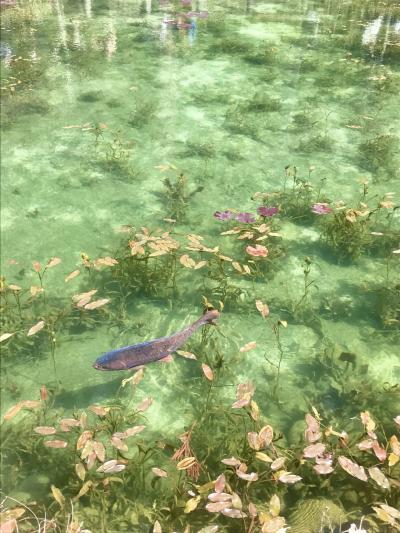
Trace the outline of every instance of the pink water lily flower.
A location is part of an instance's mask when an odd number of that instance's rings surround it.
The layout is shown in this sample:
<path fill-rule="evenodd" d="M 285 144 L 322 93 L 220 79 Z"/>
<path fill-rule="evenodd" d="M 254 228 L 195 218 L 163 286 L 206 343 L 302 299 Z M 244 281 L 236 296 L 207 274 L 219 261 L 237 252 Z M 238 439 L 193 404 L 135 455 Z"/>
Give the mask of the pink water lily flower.
<path fill-rule="evenodd" d="M 279 208 L 277 207 L 272 207 L 260 206 L 257 210 L 257 211 L 260 216 L 267 217 L 271 217 L 275 215 L 279 212 Z"/>
<path fill-rule="evenodd" d="M 316 214 L 320 215 L 324 215 L 328 214 L 332 212 L 332 208 L 326 203 L 316 203 L 311 207 L 311 211 Z"/>
<path fill-rule="evenodd" d="M 232 219 L 234 215 L 233 214 L 231 211 L 227 210 L 223 211 L 217 211 L 213 214 L 214 218 L 218 219 L 219 220 L 224 221 Z"/>
<path fill-rule="evenodd" d="M 269 251 L 265 246 L 260 245 L 250 246 L 250 245 L 246 247 L 246 252 L 250 255 L 256 257 L 265 257 L 268 255 Z"/>

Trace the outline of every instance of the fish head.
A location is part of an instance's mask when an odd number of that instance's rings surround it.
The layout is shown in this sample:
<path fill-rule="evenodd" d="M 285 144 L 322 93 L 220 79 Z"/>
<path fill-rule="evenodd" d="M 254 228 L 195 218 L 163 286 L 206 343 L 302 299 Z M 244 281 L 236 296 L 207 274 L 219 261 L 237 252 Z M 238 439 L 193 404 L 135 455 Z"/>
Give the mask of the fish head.
<path fill-rule="evenodd" d="M 92 367 L 98 370 L 103 370 L 101 371 L 109 370 L 108 368 L 104 368 L 101 363 L 97 360 L 93 363 Z"/>

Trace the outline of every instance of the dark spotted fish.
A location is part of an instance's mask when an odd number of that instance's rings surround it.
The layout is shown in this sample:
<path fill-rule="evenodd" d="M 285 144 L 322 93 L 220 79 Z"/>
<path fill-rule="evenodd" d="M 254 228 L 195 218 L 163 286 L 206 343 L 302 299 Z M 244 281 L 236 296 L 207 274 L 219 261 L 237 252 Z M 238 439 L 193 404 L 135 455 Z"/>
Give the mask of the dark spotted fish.
<path fill-rule="evenodd" d="M 172 335 L 121 348 L 105 353 L 98 358 L 93 365 L 94 368 L 100 370 L 123 370 L 147 364 L 164 358 L 176 351 L 180 346 L 184 344 L 187 340 L 198 328 L 207 323 L 214 324 L 214 321 L 219 318 L 219 312 L 216 310 L 210 310 L 195 322 L 182 330 Z"/>

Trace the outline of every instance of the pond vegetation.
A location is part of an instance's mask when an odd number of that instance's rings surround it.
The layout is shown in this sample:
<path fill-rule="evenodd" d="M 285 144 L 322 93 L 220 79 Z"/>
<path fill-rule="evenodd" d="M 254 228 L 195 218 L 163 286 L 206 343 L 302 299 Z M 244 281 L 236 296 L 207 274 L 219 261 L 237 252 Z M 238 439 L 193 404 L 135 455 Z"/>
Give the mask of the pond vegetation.
<path fill-rule="evenodd" d="M 68 533 L 121 532 L 371 533 L 400 531 L 400 365 L 398 356 L 400 313 L 399 141 L 393 112 L 399 91 L 398 42 L 399 6 L 354 0 L 345 5 L 322 1 L 303 13 L 296 2 L 243 5 L 179 2 L 127 2 L 115 8 L 86 0 L 79 9 L 67 3 L 24 0 L 4 7 L 2 47 L 2 140 L 5 157 L 3 250 L 0 301 L 2 388 L 0 533 L 60 531 Z M 217 324 L 204 326 L 169 360 L 128 372 L 97 372 L 91 365 L 103 351 L 171 334 L 212 308 L 221 314 Z"/>

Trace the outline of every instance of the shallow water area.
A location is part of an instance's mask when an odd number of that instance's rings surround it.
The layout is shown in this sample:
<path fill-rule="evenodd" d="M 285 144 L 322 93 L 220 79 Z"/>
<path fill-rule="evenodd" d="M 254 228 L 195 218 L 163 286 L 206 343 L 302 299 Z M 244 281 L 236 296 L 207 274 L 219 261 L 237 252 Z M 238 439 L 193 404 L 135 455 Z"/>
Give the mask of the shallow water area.
<path fill-rule="evenodd" d="M 36 499 L 68 532 L 68 512 L 50 487 L 58 486 L 90 531 L 148 531 L 158 521 L 166 532 L 217 525 L 220 531 L 237 531 L 242 518 L 247 531 L 268 531 L 266 523 L 283 515 L 296 533 L 298 503 L 316 497 L 335 502 L 348 513 L 347 521 L 332 523 L 334 533 L 367 515 L 367 531 L 389 531 L 392 524 L 373 512 L 378 502 L 398 503 L 400 452 L 391 436 L 398 434 L 400 406 L 399 178 L 400 8 L 398 2 L 303 2 L 125 1 L 119 2 L 22 0 L 2 6 L 1 63 L 2 116 L 1 157 L 2 374 L 1 403 L 4 437 L 4 491 L 26 503 Z M 196 356 L 174 355 L 172 363 L 154 362 L 145 368 L 143 379 L 135 385 L 133 372 L 98 372 L 91 365 L 104 352 L 174 333 L 193 322 L 211 305 L 222 312 L 217 327 L 205 325 L 181 349 Z M 260 476 L 257 481 L 238 476 L 236 467 L 224 471 L 232 491 L 244 501 L 230 513 L 208 512 L 205 485 L 223 472 L 222 458 L 234 455 Z M 296 446 L 311 444 L 304 435 L 306 413 L 313 413 L 321 427 L 321 438 L 336 462 L 333 474 L 318 476 Z M 79 448 L 73 432 L 59 432 L 59 417 L 80 419 L 80 431 L 91 431 L 105 446 L 107 456 Z M 183 442 L 177 437 L 188 430 L 200 468 L 199 481 L 184 469 L 176 471 L 170 458 Z M 261 449 L 275 458 L 285 454 L 287 464 L 273 470 L 254 455 L 260 451 L 248 435 L 267 424 L 274 428 L 274 441 Z M 352 472 L 346 479 L 336 457 L 345 453 L 371 470 L 367 482 Z M 33 427 L 53 425 L 67 449 L 47 449 Z M 112 434 L 143 422 L 147 430 L 129 439 L 129 452 L 109 441 Z M 351 431 L 373 440 L 366 412 L 375 420 L 378 443 L 360 453 Z M 96 472 L 105 459 L 122 461 L 127 470 L 106 482 L 107 474 Z M 39 400 L 44 385 L 47 395 L 39 411 L 22 408 L 10 417 L 10 408 L 26 400 Z M 237 385 L 251 382 L 256 389 L 241 408 L 230 407 L 240 399 Z M 282 468 L 300 473 L 304 481 L 279 481 Z M 282 503 L 280 511 L 264 507 L 276 491 Z M 167 468 L 169 479 L 155 478 L 151 468 Z M 51 469 L 63 456 L 66 464 L 52 478 Z M 87 408 L 94 405 L 112 410 L 99 415 Z M 141 410 L 136 408 L 151 397 L 152 403 Z M 137 495 L 127 491 L 134 478 Z M 350 442 L 339 436 L 342 430 L 350 433 Z M 263 217 L 259 208 L 273 209 Z M 101 527 L 93 512 L 101 513 Z"/>

